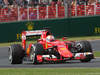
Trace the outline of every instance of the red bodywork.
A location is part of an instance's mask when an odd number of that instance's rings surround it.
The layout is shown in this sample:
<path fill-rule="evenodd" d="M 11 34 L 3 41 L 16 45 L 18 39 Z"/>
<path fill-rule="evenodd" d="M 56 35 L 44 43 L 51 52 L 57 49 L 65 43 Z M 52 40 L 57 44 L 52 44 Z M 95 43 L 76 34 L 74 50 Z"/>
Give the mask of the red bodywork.
<path fill-rule="evenodd" d="M 54 48 L 60 55 L 60 59 L 54 58 L 49 58 L 45 57 L 45 60 L 49 61 L 53 61 L 66 60 L 62 58 L 72 59 L 74 56 L 70 51 L 71 48 L 68 46 L 73 44 L 71 43 L 74 43 L 74 48 L 75 46 L 75 42 L 73 41 L 63 41 L 55 40 L 51 42 L 47 42 L 46 39 L 47 36 L 50 35 L 51 35 L 49 31 L 43 30 L 37 30 L 35 31 L 23 31 L 22 34 L 22 46 L 25 52 L 26 51 L 29 58 L 30 56 L 30 50 L 31 46 L 33 43 L 30 44 L 27 50 L 26 49 L 26 37 L 29 36 L 40 36 L 40 39 L 38 39 L 39 43 L 43 45 L 44 49 L 45 50 L 52 47 L 56 46 L 58 47 Z M 43 57 L 41 55 L 37 55 L 37 60 L 40 61 L 44 61 L 40 58 Z M 76 59 L 81 59 L 85 58 L 83 54 L 83 57 L 82 54 L 80 54 L 82 57 L 76 57 Z M 64 37 L 63 40 L 65 39 Z"/>

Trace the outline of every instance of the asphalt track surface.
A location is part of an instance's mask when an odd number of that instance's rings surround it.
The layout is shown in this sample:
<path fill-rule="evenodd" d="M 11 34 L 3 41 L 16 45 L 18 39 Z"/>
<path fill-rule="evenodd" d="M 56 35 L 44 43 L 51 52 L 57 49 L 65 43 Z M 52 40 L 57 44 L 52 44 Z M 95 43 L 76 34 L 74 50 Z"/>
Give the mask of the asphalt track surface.
<path fill-rule="evenodd" d="M 0 68 L 100 68 L 100 58 L 92 59 L 90 62 L 86 63 L 82 63 L 78 60 L 69 60 L 64 63 L 58 63 L 56 62 L 52 63 L 48 62 L 50 63 L 44 63 L 39 65 L 35 65 L 28 61 L 24 61 L 23 64 L 21 64 L 11 65 L 8 60 L 8 47 L 0 47 Z M 96 40 L 98 41 L 90 41 L 93 51 L 100 51 L 100 40 Z"/>

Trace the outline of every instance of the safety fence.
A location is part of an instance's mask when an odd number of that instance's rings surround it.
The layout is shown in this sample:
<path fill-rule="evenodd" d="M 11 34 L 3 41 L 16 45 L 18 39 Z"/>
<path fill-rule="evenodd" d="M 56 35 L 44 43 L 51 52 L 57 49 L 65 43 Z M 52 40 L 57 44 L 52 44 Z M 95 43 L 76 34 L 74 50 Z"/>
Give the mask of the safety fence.
<path fill-rule="evenodd" d="M 76 5 L 76 4 L 72 6 L 66 6 L 68 5 L 62 6 L 57 5 L 55 6 L 51 6 L 47 5 L 46 7 L 42 7 L 38 6 L 34 8 L 34 7 L 23 8 L 19 7 L 17 8 L 13 8 L 7 9 L 9 8 L 1 9 L 0 10 L 0 22 L 10 22 L 19 21 L 30 20 L 43 19 L 58 18 L 62 18 L 66 17 L 64 18 L 72 17 L 77 16 L 75 17 L 80 16 L 87 16 L 96 15 L 100 15 L 100 4 L 88 5 L 85 4 L 85 3 L 82 5 Z"/>
<path fill-rule="evenodd" d="M 85 5 L 79 5 L 71 6 L 71 16 L 83 16 L 96 15 L 100 15 L 100 4 L 92 5 L 87 5 L 83 4 Z M 69 11 L 70 11 L 70 10 L 69 9 Z"/>

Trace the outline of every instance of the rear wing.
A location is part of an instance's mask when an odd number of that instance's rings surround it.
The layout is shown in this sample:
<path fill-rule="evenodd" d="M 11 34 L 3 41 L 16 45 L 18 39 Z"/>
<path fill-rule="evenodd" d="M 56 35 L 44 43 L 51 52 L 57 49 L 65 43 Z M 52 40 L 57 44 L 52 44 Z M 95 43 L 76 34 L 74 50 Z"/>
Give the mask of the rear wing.
<path fill-rule="evenodd" d="M 26 37 L 35 36 L 41 36 L 43 32 L 47 31 L 45 30 L 37 30 L 33 31 L 23 31 L 22 34 L 22 46 L 25 51 L 26 48 Z"/>
<path fill-rule="evenodd" d="M 37 30 L 33 31 L 24 31 L 21 33 L 24 34 L 26 37 L 31 36 L 41 36 L 42 32 L 47 31 L 45 30 Z M 22 36 L 23 36 L 24 35 L 22 35 Z"/>

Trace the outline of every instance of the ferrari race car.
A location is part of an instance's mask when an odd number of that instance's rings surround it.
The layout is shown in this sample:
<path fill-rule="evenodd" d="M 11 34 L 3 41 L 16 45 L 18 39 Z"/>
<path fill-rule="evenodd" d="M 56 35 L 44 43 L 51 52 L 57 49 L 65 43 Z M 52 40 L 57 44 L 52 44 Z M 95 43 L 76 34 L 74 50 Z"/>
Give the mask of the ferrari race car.
<path fill-rule="evenodd" d="M 64 37 L 62 39 L 63 41 L 58 40 L 57 41 L 54 37 L 48 30 L 36 30 L 34 31 L 23 31 L 22 34 L 22 46 L 19 44 L 14 44 L 9 46 L 9 62 L 12 64 L 22 64 L 24 58 L 27 57 L 29 60 L 30 61 L 34 64 L 40 64 L 44 62 L 52 62 L 56 61 L 65 62 L 67 60 L 80 60 L 82 62 L 87 62 L 92 61 L 90 60 L 94 58 L 94 54 L 93 54 L 91 46 L 89 42 L 87 41 L 80 41 L 75 47 L 75 42 L 73 41 L 65 41 L 68 38 Z M 39 38 L 37 43 L 33 43 L 29 44 L 28 48 L 26 50 L 26 37 L 30 37 L 33 36 L 40 36 L 40 40 Z"/>

